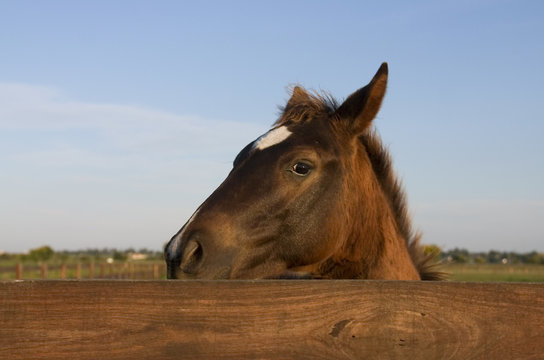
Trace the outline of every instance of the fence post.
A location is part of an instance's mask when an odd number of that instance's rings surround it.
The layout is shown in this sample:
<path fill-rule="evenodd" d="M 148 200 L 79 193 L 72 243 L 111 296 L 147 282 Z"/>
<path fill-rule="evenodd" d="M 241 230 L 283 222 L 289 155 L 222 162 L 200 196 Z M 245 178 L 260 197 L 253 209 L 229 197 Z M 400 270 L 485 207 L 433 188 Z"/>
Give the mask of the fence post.
<path fill-rule="evenodd" d="M 47 264 L 44 262 L 42 262 L 41 265 L 41 279 L 46 279 L 47 277 Z"/>
<path fill-rule="evenodd" d="M 113 265 L 111 262 L 109 265 L 109 278 L 112 279 L 114 278 L 114 272 Z"/>
<path fill-rule="evenodd" d="M 81 279 L 81 263 L 78 262 L 76 265 L 76 279 Z"/>
<path fill-rule="evenodd" d="M 61 264 L 60 273 L 60 278 L 62 279 L 66 279 L 66 264 L 64 263 Z"/>
<path fill-rule="evenodd" d="M 90 262 L 89 267 L 89 279 L 93 279 L 94 277 L 94 272 L 95 266 L 94 262 Z"/>
<path fill-rule="evenodd" d="M 21 280 L 23 275 L 23 267 L 22 263 L 17 263 L 16 266 L 16 278 L 17 280 Z"/>
<path fill-rule="evenodd" d="M 157 264 L 153 264 L 153 279 L 158 279 L 159 277 L 159 265 Z"/>
<path fill-rule="evenodd" d="M 134 279 L 134 263 L 131 263 L 130 266 L 129 270 L 130 274 L 130 279 Z"/>
<path fill-rule="evenodd" d="M 105 276 L 105 265 L 104 263 L 100 263 L 100 278 L 102 278 L 102 280 Z"/>

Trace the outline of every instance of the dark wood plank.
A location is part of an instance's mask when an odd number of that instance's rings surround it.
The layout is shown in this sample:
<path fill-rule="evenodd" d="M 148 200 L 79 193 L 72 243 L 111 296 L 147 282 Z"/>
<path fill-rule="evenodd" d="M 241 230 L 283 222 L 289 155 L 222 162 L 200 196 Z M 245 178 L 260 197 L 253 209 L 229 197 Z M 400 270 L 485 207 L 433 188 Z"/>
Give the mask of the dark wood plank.
<path fill-rule="evenodd" d="M 474 283 L 371 281 L 95 281 L 25 281 L 0 283 L 0 359 L 62 359 L 74 357 L 80 359 L 132 359 L 136 358 L 175 359 L 224 358 L 303 359 L 542 359 L 544 355 L 544 284 Z"/>

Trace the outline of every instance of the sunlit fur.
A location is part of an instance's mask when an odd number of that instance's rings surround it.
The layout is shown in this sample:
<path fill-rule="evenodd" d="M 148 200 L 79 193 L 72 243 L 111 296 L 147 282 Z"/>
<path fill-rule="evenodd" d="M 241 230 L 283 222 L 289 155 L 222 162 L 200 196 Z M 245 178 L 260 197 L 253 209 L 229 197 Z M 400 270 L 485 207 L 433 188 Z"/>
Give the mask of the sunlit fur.
<path fill-rule="evenodd" d="M 373 126 L 358 138 L 364 150 L 365 150 L 381 189 L 386 197 L 395 219 L 395 225 L 405 241 L 411 258 L 422 280 L 442 280 L 446 275 L 438 269 L 437 263 L 433 261 L 436 254 L 424 254 L 420 244 L 421 232 L 413 232 L 411 221 L 407 207 L 405 193 L 400 182 L 393 169 L 391 158 Z M 297 86 L 289 102 L 285 107 L 280 107 L 281 115 L 274 125 L 279 126 L 295 123 L 303 123 L 322 116 L 333 116 L 339 106 L 337 100 L 329 94 L 324 92 L 320 93 L 315 92 L 311 93 Z M 379 246 L 375 247 L 366 247 L 362 250 L 367 253 L 369 258 L 378 258 Z M 361 176 L 361 182 L 365 175 L 362 171 L 355 175 Z M 353 247 L 347 247 L 347 252 L 354 251 Z M 357 213 L 353 216 L 357 219 Z M 322 272 L 327 271 L 323 267 Z"/>

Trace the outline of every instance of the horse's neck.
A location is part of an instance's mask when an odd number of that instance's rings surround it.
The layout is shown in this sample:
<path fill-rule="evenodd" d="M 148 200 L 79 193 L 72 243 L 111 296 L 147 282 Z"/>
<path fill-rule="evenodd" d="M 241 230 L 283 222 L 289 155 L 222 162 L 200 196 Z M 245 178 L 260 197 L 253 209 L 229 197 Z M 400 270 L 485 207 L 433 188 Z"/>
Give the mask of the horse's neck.
<path fill-rule="evenodd" d="M 368 270 L 367 277 L 369 279 L 413 280 L 420 280 L 420 276 L 409 253 L 406 239 L 400 235 L 394 223 L 393 218 L 383 219 L 384 222 L 382 228 L 383 232 L 382 243 L 382 250 L 380 255 L 374 263 Z"/>
<path fill-rule="evenodd" d="M 335 274 L 331 277 L 356 277 L 372 279 L 385 279 L 416 280 L 421 279 L 408 251 L 407 240 L 400 234 L 391 205 L 376 178 L 366 177 L 363 179 L 353 179 L 347 182 L 351 188 L 345 190 L 353 193 L 362 194 L 360 199 L 352 198 L 349 204 L 344 208 L 346 212 L 345 218 L 350 220 L 342 249 L 329 260 L 327 266 Z M 359 187 L 354 193 L 354 187 Z"/>
<path fill-rule="evenodd" d="M 420 276 L 415 267 L 408 250 L 406 239 L 399 233 L 398 228 L 395 223 L 395 219 L 389 206 L 381 208 L 379 207 L 373 211 L 363 210 L 363 217 L 361 223 L 353 225 L 358 228 L 353 228 L 350 236 L 346 242 L 344 254 L 349 254 L 349 262 L 354 264 L 361 263 L 361 269 L 360 276 L 364 278 L 377 279 L 419 280 Z"/>

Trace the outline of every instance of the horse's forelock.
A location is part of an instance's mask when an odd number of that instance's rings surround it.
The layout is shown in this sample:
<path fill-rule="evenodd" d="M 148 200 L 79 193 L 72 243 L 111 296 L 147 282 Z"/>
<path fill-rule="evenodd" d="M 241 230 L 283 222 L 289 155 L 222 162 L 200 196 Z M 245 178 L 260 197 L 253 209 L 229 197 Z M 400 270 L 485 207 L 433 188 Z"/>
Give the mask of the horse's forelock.
<path fill-rule="evenodd" d="M 329 94 L 325 92 L 320 93 L 315 91 L 308 92 L 305 90 L 297 86 L 293 91 L 291 98 L 285 106 L 280 106 L 280 118 L 275 122 L 274 126 L 285 125 L 292 123 L 305 123 L 315 118 L 321 117 L 334 114 L 338 107 L 337 101 Z"/>

